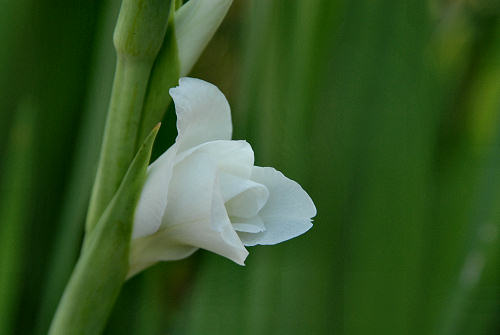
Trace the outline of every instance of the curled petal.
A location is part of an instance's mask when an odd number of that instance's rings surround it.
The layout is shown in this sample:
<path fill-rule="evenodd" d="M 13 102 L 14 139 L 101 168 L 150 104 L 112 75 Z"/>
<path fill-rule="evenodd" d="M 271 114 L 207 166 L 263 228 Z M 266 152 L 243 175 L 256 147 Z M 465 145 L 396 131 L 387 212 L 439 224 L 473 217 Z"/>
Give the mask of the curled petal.
<path fill-rule="evenodd" d="M 250 218 L 256 216 L 265 204 L 268 198 L 269 193 L 266 187 L 257 183 L 255 186 L 250 187 L 246 190 L 233 198 L 226 203 L 226 208 L 229 214 L 235 216 L 242 218 Z"/>
<path fill-rule="evenodd" d="M 199 145 L 181 159 L 177 161 L 173 171 L 174 175 L 169 186 L 168 199 L 162 225 L 171 225 L 199 221 L 210 216 L 213 196 L 216 180 L 218 173 L 222 170 L 235 174 L 250 175 L 253 162 L 253 152 L 248 144 L 243 141 L 214 141 Z"/>
<path fill-rule="evenodd" d="M 220 191 L 218 176 L 221 162 L 225 160 L 226 169 L 233 165 L 242 167 L 250 163 L 249 155 L 253 157 L 253 152 L 246 150 L 248 148 L 246 142 L 229 141 L 214 141 L 200 146 L 189 155 L 177 163 L 174 169 L 174 177 L 170 183 L 167 207 L 163 219 L 162 228 L 170 231 L 170 239 L 178 244 L 189 245 L 199 248 L 203 248 L 222 255 L 233 260 L 239 264 L 243 264 L 247 252 L 231 224 L 224 205 L 224 201 Z M 249 170 L 252 165 L 248 165 Z"/>
<path fill-rule="evenodd" d="M 266 245 L 279 243 L 297 236 L 304 233 L 312 227 L 311 218 L 316 215 L 316 209 L 311 199 L 298 183 L 284 176 L 281 172 L 269 167 L 254 167 L 252 170 L 252 180 L 265 185 L 269 191 L 269 198 L 266 204 L 259 213 L 259 215 L 265 223 L 265 231 L 255 234 L 243 232 L 238 234 L 246 246 L 260 244 Z"/>
<path fill-rule="evenodd" d="M 218 188 L 217 184 L 214 190 L 214 196 L 212 204 L 212 211 L 211 215 L 212 223 L 212 229 L 206 230 L 206 238 L 197 242 L 201 247 L 230 259 L 239 265 L 243 265 L 248 253 L 231 223 L 226 211 L 223 198 Z M 220 234 L 213 234 L 212 231 L 213 227 Z"/>
<path fill-rule="evenodd" d="M 258 214 L 267 201 L 269 196 L 269 192 L 265 186 L 252 181 L 248 179 L 242 178 L 226 173 L 221 173 L 219 178 L 221 191 L 225 202 L 225 206 L 229 216 L 234 216 L 242 218 L 251 218 Z"/>
<path fill-rule="evenodd" d="M 254 154 L 250 145 L 245 141 L 229 141 L 217 140 L 201 144 L 182 153 L 176 157 L 176 163 L 178 163 L 190 156 L 202 153 L 211 158 L 211 160 L 217 169 L 222 173 L 229 174 L 243 178 L 250 178 L 251 173 L 254 161 Z"/>
<path fill-rule="evenodd" d="M 243 143 L 234 141 L 216 141 L 201 145 L 180 160 L 175 162 L 173 170 L 174 177 L 168 186 L 168 198 L 160 229 L 154 234 L 133 240 L 130 258 L 130 276 L 158 261 L 181 259 L 190 255 L 199 248 L 205 249 L 217 253 L 243 265 L 248 253 L 231 224 L 225 208 L 218 181 L 218 172 L 221 158 L 226 156 L 226 164 L 234 164 L 241 167 L 253 162 L 253 152 L 246 150 L 248 146 Z M 228 152 L 234 154 L 228 155 L 223 154 Z M 252 169 L 250 164 L 246 169 Z"/>
<path fill-rule="evenodd" d="M 239 237 L 245 246 L 264 245 L 271 245 L 283 242 L 307 232 L 312 226 L 311 219 L 301 218 L 271 217 L 273 218 L 265 218 L 265 231 L 257 233 L 245 232 L 238 232 Z"/>
<path fill-rule="evenodd" d="M 256 182 L 265 185 L 268 189 L 270 193 L 268 201 L 259 214 L 262 218 L 273 217 L 313 218 L 316 214 L 316 208 L 311 198 L 298 183 L 288 178 L 274 168 L 268 167 L 263 167 L 253 166 L 251 179 Z"/>
<path fill-rule="evenodd" d="M 165 260 L 174 260 L 186 257 L 193 253 L 196 249 L 201 248 L 220 254 L 242 265 L 248 253 L 232 226 L 224 206 L 224 201 L 220 193 L 217 178 L 217 167 L 212 158 L 206 152 L 200 151 L 188 156 L 175 167 L 175 178 L 173 178 L 169 187 L 170 192 L 163 224 L 159 231 L 152 235 L 132 241 L 131 262 L 131 275 L 158 261 Z"/>
<path fill-rule="evenodd" d="M 265 231 L 265 225 L 261 218 L 257 215 L 250 218 L 245 218 L 231 217 L 231 221 L 234 229 L 238 232 L 257 233 Z M 246 241 L 241 240 L 244 242 Z"/>
<path fill-rule="evenodd" d="M 232 128 L 230 109 L 228 102 L 222 92 L 215 86 L 207 82 L 198 79 L 190 78 L 181 78 L 178 86 L 169 90 L 174 102 L 177 115 L 177 125 L 178 135 L 176 141 L 179 153 L 203 143 L 216 140 L 231 140 Z"/>

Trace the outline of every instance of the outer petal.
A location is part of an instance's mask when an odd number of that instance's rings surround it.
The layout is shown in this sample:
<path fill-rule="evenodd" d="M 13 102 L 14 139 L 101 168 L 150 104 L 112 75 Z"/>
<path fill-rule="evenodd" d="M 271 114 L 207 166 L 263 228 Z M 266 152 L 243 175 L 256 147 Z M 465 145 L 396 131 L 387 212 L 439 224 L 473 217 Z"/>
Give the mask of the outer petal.
<path fill-rule="evenodd" d="M 238 264 L 243 265 L 248 253 L 237 235 L 229 224 L 221 224 L 222 231 L 213 229 L 209 218 L 206 220 L 180 225 L 174 225 L 163 228 L 155 234 L 143 237 L 132 241 L 132 245 L 130 255 L 130 264 L 128 278 L 159 261 L 166 261 L 183 259 L 191 255 L 200 247 L 213 252 L 219 254 L 232 260 Z"/>
<path fill-rule="evenodd" d="M 149 166 L 146 180 L 135 212 L 134 224 L 132 236 L 133 239 L 138 238 L 155 233 L 160 227 L 167 203 L 167 196 L 177 150 L 175 144 L 163 154 L 153 163 Z"/>
<path fill-rule="evenodd" d="M 187 157 L 176 165 L 174 169 L 174 174 L 169 187 L 167 206 L 163 218 L 162 228 L 175 225 L 183 225 L 187 223 L 203 221 L 210 217 L 213 191 L 216 175 L 216 167 L 210 156 L 203 152 L 198 152 Z"/>
<path fill-rule="evenodd" d="M 218 176 L 218 171 L 223 167 L 227 170 L 232 170 L 250 175 L 253 156 L 250 146 L 245 141 L 216 141 L 200 145 L 175 163 L 173 170 L 173 176 L 168 187 L 168 200 L 160 229 L 154 234 L 133 240 L 130 258 L 130 276 L 153 264 L 158 261 L 180 259 L 190 255 L 199 248 L 203 248 L 229 258 L 239 264 L 243 265 L 248 253 L 231 224 L 224 205 L 224 200 L 220 191 Z"/>
<path fill-rule="evenodd" d="M 266 186 L 270 193 L 269 199 L 264 207 L 259 214 L 262 218 L 271 217 L 309 218 L 316 216 L 316 208 L 311 198 L 298 183 L 286 177 L 282 173 L 271 167 L 263 167 L 253 166 L 251 179 Z"/>
<path fill-rule="evenodd" d="M 187 151 L 176 158 L 178 153 L 199 145 L 207 141 L 222 139 L 230 139 L 232 130 L 230 111 L 227 101 L 222 93 L 214 85 L 198 79 L 188 78 L 180 78 L 179 86 L 170 90 L 175 103 L 178 117 L 177 126 L 179 133 L 175 144 L 150 166 L 147 177 L 136 212 L 132 238 L 139 238 L 156 232 L 160 226 L 167 202 L 168 187 L 171 177 L 174 164 L 186 156 Z M 240 172 L 249 176 L 250 168 L 253 164 L 253 153 L 250 146 L 246 142 L 242 141 L 237 143 L 246 150 L 238 150 L 252 161 L 244 166 Z M 237 160 L 240 156 L 232 156 L 230 152 L 224 152 L 230 157 Z M 229 157 L 222 161 L 227 163 Z M 212 147 L 208 144 L 208 150 Z M 239 167 L 234 164 L 235 169 Z M 250 150 L 251 155 L 247 155 Z"/>
<path fill-rule="evenodd" d="M 203 143 L 215 140 L 231 140 L 232 128 L 230 109 L 229 105 L 225 97 L 217 87 L 207 82 L 198 79 L 190 78 L 181 78 L 179 81 L 179 86 L 168 90 L 174 101 L 177 115 L 177 123 L 178 135 L 176 141 L 179 153 Z"/>
<path fill-rule="evenodd" d="M 254 154 L 250 145 L 245 141 L 228 141 L 218 140 L 201 144 L 176 156 L 176 164 L 182 161 L 191 155 L 197 154 L 202 152 L 211 157 L 212 160 L 218 169 L 220 173 L 230 174 L 241 178 L 250 179 L 254 161 Z"/>
<path fill-rule="evenodd" d="M 257 234 L 245 233 L 240 233 L 239 235 L 245 245 L 266 244 L 276 244 L 292 238 L 302 234 L 312 227 L 311 220 L 316 214 L 316 209 L 311 199 L 298 183 L 286 177 L 280 172 L 272 168 L 266 167 L 254 167 L 252 170 L 252 180 L 265 185 L 268 189 L 270 193 L 268 201 L 259 214 L 265 224 L 265 231 Z"/>
<path fill-rule="evenodd" d="M 216 141 L 208 145 L 201 146 L 195 151 L 177 164 L 174 169 L 174 176 L 170 185 L 167 206 L 163 219 L 162 228 L 170 230 L 170 238 L 178 243 L 206 249 L 222 255 L 242 264 L 246 256 L 247 252 L 233 228 L 226 211 L 223 198 L 220 192 L 218 174 L 224 156 L 229 160 L 225 162 L 243 165 L 249 160 L 245 155 L 240 155 L 243 162 L 235 162 L 231 160 L 238 155 L 228 155 L 218 156 L 226 152 L 230 152 L 236 149 L 243 150 L 247 145 L 242 146 L 240 142 L 232 141 Z"/>
<path fill-rule="evenodd" d="M 209 217 L 212 207 L 212 196 L 214 192 L 214 184 L 218 174 L 222 171 L 229 173 L 250 177 L 253 163 L 253 152 L 249 144 L 244 141 L 214 141 L 200 145 L 185 153 L 177 157 L 169 189 L 167 205 L 163 219 L 162 226 L 172 225 L 203 220 Z"/>
<path fill-rule="evenodd" d="M 137 273 L 159 261 L 179 260 L 187 257 L 194 253 L 198 248 L 190 245 L 180 244 L 171 238 L 172 231 L 167 229 L 163 229 L 154 234 L 133 240 L 131 246 L 129 272 L 126 278 L 129 278 Z"/>

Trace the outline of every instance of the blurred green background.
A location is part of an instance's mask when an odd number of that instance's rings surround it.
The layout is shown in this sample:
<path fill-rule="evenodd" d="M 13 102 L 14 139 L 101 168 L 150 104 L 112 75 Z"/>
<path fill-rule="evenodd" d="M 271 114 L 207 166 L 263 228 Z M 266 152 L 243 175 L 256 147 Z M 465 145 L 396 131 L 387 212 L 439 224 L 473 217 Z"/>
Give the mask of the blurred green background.
<path fill-rule="evenodd" d="M 247 139 L 255 149 L 257 166 L 274 166 L 303 185 L 319 208 L 313 229 L 301 237 L 273 247 L 252 246 L 245 268 L 202 250 L 187 260 L 159 264 L 128 281 L 123 289 L 105 334 L 399 334 L 462 335 L 500 334 L 500 2 L 496 0 L 235 0 L 230 12 L 191 75 L 215 83 L 227 96 L 233 111 L 235 139 Z M 0 334 L 45 334 L 79 251 L 85 213 L 96 166 L 115 62 L 111 36 L 120 4 L 119 0 L 21 0 L 0 2 Z M 175 134 L 175 116 L 171 107 L 157 143 L 156 156 L 172 143 Z"/>

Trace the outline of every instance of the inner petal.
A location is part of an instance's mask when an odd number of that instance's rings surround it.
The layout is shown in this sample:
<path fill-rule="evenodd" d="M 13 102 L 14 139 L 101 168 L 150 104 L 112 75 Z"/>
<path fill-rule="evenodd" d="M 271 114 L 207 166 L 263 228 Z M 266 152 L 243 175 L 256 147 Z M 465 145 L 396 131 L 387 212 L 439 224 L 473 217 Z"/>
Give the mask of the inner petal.
<path fill-rule="evenodd" d="M 257 215 L 250 218 L 246 218 L 230 217 L 231 222 L 234 229 L 239 232 L 254 233 L 259 233 L 265 231 L 265 227 L 264 223 L 260 217 Z"/>
<path fill-rule="evenodd" d="M 255 183 L 250 181 L 246 181 L 246 187 L 243 191 L 226 201 L 225 206 L 229 216 L 231 217 L 250 218 L 256 216 L 266 203 L 269 197 L 269 193 L 267 189 L 264 185 Z"/>

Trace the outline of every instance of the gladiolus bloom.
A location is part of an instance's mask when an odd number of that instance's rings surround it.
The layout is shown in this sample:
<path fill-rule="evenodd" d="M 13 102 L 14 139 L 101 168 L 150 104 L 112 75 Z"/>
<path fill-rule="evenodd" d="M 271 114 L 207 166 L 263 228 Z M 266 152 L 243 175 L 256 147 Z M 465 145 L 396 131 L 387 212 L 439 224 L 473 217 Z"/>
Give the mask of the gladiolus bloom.
<path fill-rule="evenodd" d="M 175 143 L 149 167 L 146 181 L 135 214 L 129 276 L 159 261 L 174 260 L 185 258 L 200 248 L 219 254 L 243 266 L 248 253 L 245 246 L 276 244 L 304 233 L 312 227 L 311 218 L 316 215 L 316 209 L 311 199 L 298 183 L 289 179 L 273 168 L 254 166 L 254 152 L 246 141 L 231 140 L 232 130 L 230 107 L 224 95 L 214 85 L 198 79 L 180 78 L 179 86 L 169 90 L 176 107 L 178 136 Z"/>

